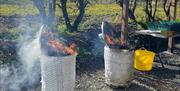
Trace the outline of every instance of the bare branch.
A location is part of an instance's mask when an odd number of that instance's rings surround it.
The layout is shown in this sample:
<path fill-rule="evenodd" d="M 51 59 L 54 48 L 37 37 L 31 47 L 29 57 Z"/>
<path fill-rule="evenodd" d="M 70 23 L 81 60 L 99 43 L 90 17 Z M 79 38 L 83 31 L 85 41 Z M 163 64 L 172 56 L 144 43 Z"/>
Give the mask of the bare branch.
<path fill-rule="evenodd" d="M 134 14 L 135 12 L 135 11 L 137 4 L 137 0 L 134 0 L 134 5 L 132 10 Z"/>
<path fill-rule="evenodd" d="M 76 1 L 76 5 L 78 9 L 79 13 L 77 17 L 75 19 L 72 26 L 72 23 L 70 23 L 69 14 L 68 16 L 67 8 L 67 4 L 66 6 L 67 0 L 60 0 L 61 2 L 61 7 L 64 19 L 65 19 L 66 25 L 66 26 L 70 32 L 76 31 L 78 27 L 78 26 L 82 20 L 83 17 L 85 12 L 85 7 L 87 6 L 88 2 L 87 0 L 78 0 Z"/>
<path fill-rule="evenodd" d="M 168 1 L 166 0 L 164 0 L 163 4 L 163 8 L 165 13 L 167 17 L 169 17 L 170 9 L 170 4 L 169 4 L 167 9 L 166 7 L 168 3 Z"/>
<path fill-rule="evenodd" d="M 33 1 L 35 5 L 39 11 L 40 13 L 41 18 L 42 16 L 43 23 L 47 24 L 45 23 L 47 23 L 46 20 L 47 22 L 46 10 L 45 12 L 44 1 L 42 0 L 33 0 Z"/>
<path fill-rule="evenodd" d="M 155 7 L 153 17 L 155 18 L 156 13 L 157 9 L 158 0 L 155 0 Z"/>
<path fill-rule="evenodd" d="M 146 7 L 145 11 L 148 16 L 148 20 L 151 21 L 155 21 L 155 16 L 156 14 L 158 1 L 156 0 L 155 0 L 155 4 L 154 11 L 153 10 L 153 5 L 152 4 L 153 0 L 146 0 Z"/>
<path fill-rule="evenodd" d="M 61 4 L 61 7 L 64 19 L 65 19 L 66 27 L 67 25 L 68 30 L 72 30 L 72 27 L 70 22 L 69 17 L 67 10 L 67 6 L 66 3 L 67 5 L 67 0 L 60 0 Z"/>

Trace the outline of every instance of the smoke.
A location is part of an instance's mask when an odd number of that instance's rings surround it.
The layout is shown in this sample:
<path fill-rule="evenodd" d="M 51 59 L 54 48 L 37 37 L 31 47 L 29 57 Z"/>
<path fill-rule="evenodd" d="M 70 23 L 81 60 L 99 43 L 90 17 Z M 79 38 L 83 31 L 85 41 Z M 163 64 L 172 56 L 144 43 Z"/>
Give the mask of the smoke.
<path fill-rule="evenodd" d="M 105 43 L 103 43 L 103 42 L 100 38 L 96 37 L 94 37 L 96 38 L 92 40 L 92 41 L 94 45 L 92 51 L 93 55 L 97 57 L 103 57 L 104 53 L 104 49 Z"/>
<path fill-rule="evenodd" d="M 41 57 L 40 45 L 39 41 L 41 30 L 34 34 L 33 35 L 32 30 L 37 30 L 31 26 L 25 24 L 28 24 L 24 22 L 21 23 L 19 27 L 22 31 L 25 30 L 26 30 L 26 32 L 21 34 L 18 40 L 17 51 L 18 56 L 18 60 L 17 64 L 10 65 L 0 66 L 0 90 L 3 91 L 29 91 L 27 90 L 31 88 L 35 88 L 39 85 L 40 81 L 40 55 Z"/>
<path fill-rule="evenodd" d="M 31 85 L 35 84 L 39 81 L 40 77 L 40 67 L 39 62 L 41 54 L 40 45 L 40 41 L 39 43 L 40 37 L 40 35 L 41 31 L 37 32 L 37 33 L 34 39 L 30 40 L 32 39 L 26 39 L 26 35 L 20 36 L 22 37 L 20 42 L 20 46 L 21 45 L 19 50 L 18 53 L 19 56 L 21 61 L 22 61 L 24 70 L 25 70 L 26 79 L 28 79 L 28 81 L 27 85 Z"/>

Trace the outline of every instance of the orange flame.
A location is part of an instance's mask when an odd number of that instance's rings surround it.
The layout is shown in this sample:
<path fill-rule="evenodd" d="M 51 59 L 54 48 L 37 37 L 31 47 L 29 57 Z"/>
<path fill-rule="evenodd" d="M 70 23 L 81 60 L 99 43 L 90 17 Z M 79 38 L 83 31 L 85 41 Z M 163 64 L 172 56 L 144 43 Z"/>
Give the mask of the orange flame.
<path fill-rule="evenodd" d="M 68 47 L 67 47 L 63 44 L 62 44 L 55 40 L 49 40 L 48 42 L 51 46 L 59 51 L 63 52 L 62 53 L 70 55 L 77 54 L 77 51 L 75 50 L 77 46 L 75 46 L 77 45 L 73 43 Z"/>
<path fill-rule="evenodd" d="M 107 44 L 113 45 L 114 44 L 110 37 L 106 34 L 105 37 L 106 42 L 107 40 Z"/>
<path fill-rule="evenodd" d="M 125 40 L 121 38 L 120 40 L 120 44 L 121 46 L 125 46 L 126 42 Z"/>

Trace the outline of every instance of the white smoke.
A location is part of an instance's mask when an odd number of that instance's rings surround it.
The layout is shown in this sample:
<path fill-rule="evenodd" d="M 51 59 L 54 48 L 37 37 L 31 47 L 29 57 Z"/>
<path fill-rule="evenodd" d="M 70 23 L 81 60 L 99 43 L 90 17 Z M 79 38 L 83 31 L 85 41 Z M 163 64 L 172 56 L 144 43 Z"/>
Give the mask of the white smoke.
<path fill-rule="evenodd" d="M 31 69 L 32 69 L 35 64 L 33 63 L 36 63 L 39 59 L 41 55 L 40 44 L 40 40 L 39 42 L 40 38 L 40 32 L 41 34 L 40 30 L 39 33 L 38 31 L 34 39 L 29 41 L 29 39 L 26 39 L 26 34 L 25 36 L 21 36 L 21 43 L 20 41 L 21 46 L 18 53 L 20 57 L 20 60 L 23 61 L 24 61 L 24 65 L 26 70 L 27 71 Z"/>
<path fill-rule="evenodd" d="M 0 67 L 0 91 L 28 91 L 29 88 L 35 88 L 40 82 L 40 62 L 39 64 L 41 54 L 40 47 L 40 40 L 39 42 L 41 31 L 38 31 L 34 37 L 28 33 L 21 35 L 18 42 L 18 48 L 19 46 L 17 53 L 19 57 L 19 63 L 16 65 L 9 65 L 2 67 Z M 27 27 L 26 29 L 28 29 Z"/>
<path fill-rule="evenodd" d="M 18 52 L 20 59 L 23 63 L 23 67 L 26 73 L 25 76 L 26 74 L 26 79 L 28 79 L 29 80 L 27 84 L 28 85 L 32 85 L 38 82 L 36 81 L 39 81 L 40 75 L 40 65 L 39 63 L 41 55 L 40 44 L 40 37 L 41 31 L 38 31 L 34 39 L 29 41 L 28 40 L 24 40 L 24 37 L 20 38 L 23 40 L 20 42 L 21 46 Z"/>

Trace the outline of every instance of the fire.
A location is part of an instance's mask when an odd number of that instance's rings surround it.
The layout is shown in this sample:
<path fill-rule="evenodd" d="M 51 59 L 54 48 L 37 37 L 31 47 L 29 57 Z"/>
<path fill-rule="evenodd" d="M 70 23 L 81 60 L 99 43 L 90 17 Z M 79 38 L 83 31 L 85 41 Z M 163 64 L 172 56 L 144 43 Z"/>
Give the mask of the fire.
<path fill-rule="evenodd" d="M 61 43 L 55 40 L 49 40 L 48 42 L 52 47 L 65 54 L 70 55 L 77 54 L 77 51 L 75 50 L 77 46 L 76 45 L 75 43 L 70 44 L 70 46 L 68 47 Z"/>
<path fill-rule="evenodd" d="M 110 37 L 106 34 L 105 37 L 105 41 L 106 39 L 107 44 L 112 45 L 114 44 Z"/>
<path fill-rule="evenodd" d="M 120 39 L 120 44 L 121 46 L 125 46 L 126 41 L 123 40 L 125 39 Z"/>
<path fill-rule="evenodd" d="M 74 43 L 67 43 L 67 41 L 63 39 L 61 40 L 57 39 L 59 38 L 57 37 L 55 32 L 50 31 L 46 30 L 47 31 L 44 31 L 42 35 L 44 37 L 40 37 L 45 40 L 47 40 L 43 42 L 46 42 L 45 45 L 47 44 L 47 45 L 56 50 L 61 54 L 68 55 L 70 55 L 77 54 L 76 47 L 77 49 L 77 45 Z M 47 49 L 46 49 L 44 50 L 49 50 Z"/>

